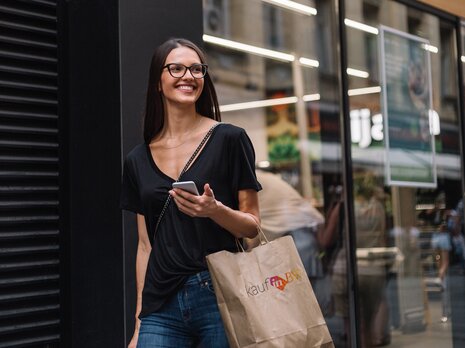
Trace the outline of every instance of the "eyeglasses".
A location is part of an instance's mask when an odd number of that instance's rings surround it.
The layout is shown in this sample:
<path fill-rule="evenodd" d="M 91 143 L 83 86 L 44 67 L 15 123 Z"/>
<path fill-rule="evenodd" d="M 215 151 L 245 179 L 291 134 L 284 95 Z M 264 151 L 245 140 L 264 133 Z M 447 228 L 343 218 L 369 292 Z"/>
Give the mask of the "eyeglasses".
<path fill-rule="evenodd" d="M 176 63 L 172 63 L 165 65 L 162 69 L 162 70 L 166 68 L 171 76 L 175 78 L 181 78 L 185 75 L 187 70 L 189 70 L 191 74 L 195 79 L 199 79 L 203 78 L 206 74 L 208 69 L 208 65 L 204 64 L 194 64 L 189 67 L 186 66 L 182 64 Z"/>

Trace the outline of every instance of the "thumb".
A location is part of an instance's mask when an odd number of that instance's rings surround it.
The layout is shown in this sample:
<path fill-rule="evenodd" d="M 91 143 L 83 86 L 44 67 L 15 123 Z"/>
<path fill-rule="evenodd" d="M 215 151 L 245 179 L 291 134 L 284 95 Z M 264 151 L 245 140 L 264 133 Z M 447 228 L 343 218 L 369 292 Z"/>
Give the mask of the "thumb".
<path fill-rule="evenodd" d="M 205 184 L 204 187 L 204 194 L 207 196 L 214 197 L 214 194 L 212 189 L 211 189 L 209 184 Z"/>

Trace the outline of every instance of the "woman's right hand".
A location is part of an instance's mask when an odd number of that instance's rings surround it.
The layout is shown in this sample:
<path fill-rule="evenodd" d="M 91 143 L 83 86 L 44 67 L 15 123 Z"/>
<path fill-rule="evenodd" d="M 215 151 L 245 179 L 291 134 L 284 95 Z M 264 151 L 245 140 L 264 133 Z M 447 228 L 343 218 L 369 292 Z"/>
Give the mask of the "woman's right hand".
<path fill-rule="evenodd" d="M 137 346 L 138 339 L 139 333 L 140 323 L 140 319 L 136 319 L 136 321 L 135 330 L 132 338 L 128 346 L 128 348 L 136 348 Z"/>
<path fill-rule="evenodd" d="M 128 348 L 136 348 L 137 346 L 138 336 L 138 332 L 135 332 L 128 346 Z"/>

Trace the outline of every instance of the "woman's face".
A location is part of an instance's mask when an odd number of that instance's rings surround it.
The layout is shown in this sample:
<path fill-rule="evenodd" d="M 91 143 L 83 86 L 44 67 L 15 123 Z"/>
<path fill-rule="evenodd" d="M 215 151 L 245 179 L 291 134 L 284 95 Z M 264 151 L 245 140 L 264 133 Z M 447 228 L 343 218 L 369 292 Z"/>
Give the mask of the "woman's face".
<path fill-rule="evenodd" d="M 178 78 L 174 77 L 169 73 L 168 68 L 164 68 L 162 71 L 160 81 L 160 87 L 165 103 L 172 104 L 178 106 L 182 105 L 186 106 L 190 104 L 195 104 L 202 92 L 204 84 L 204 78 L 194 78 L 188 69 L 183 76 Z M 167 57 L 164 65 L 175 63 L 190 67 L 194 64 L 200 64 L 202 63 L 197 53 L 193 50 L 185 46 L 181 46 L 172 50 Z"/>

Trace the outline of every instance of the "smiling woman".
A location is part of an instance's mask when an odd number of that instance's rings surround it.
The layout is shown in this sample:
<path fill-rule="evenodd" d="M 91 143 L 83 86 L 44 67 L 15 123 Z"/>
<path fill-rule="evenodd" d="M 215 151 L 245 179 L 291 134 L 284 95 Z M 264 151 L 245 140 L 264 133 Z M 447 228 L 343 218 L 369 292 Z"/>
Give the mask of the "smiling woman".
<path fill-rule="evenodd" d="M 199 55 L 192 49 L 182 46 L 172 50 L 166 58 L 167 63 L 163 68 L 160 82 L 159 89 L 164 97 L 166 111 L 167 110 L 169 114 L 173 108 L 177 109 L 181 106 L 193 106 L 203 90 L 204 82 L 204 77 L 207 71 L 207 65 L 202 65 Z M 190 73 L 186 74 L 188 69 Z M 205 74 L 203 73 L 205 69 Z"/>
<path fill-rule="evenodd" d="M 136 328 L 129 347 L 194 347 L 227 347 L 228 345 L 205 259 L 206 255 L 223 250 L 236 251 L 236 238 L 255 237 L 259 220 L 257 191 L 261 189 L 254 171 L 255 153 L 249 138 L 242 128 L 221 123 L 217 98 L 202 51 L 191 42 L 183 39 L 172 39 L 164 43 L 156 50 L 151 64 L 145 114 L 144 131 L 145 143 L 137 146 L 127 156 L 124 167 L 121 202 L 122 208 L 137 213 L 138 232 L 139 238 L 136 265 L 137 291 Z M 178 188 L 173 188 L 173 183 L 181 180 L 194 182 L 201 195 L 195 195 Z"/>

